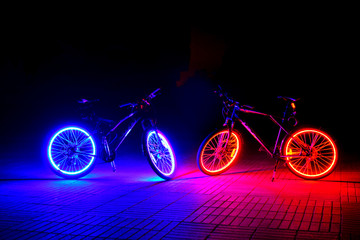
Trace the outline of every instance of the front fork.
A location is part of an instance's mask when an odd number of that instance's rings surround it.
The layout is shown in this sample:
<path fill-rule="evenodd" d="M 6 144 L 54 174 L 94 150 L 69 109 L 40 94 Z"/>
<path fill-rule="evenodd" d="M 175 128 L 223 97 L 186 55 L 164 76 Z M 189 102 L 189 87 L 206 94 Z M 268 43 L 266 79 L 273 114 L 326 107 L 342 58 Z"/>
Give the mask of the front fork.
<path fill-rule="evenodd" d="M 155 120 L 149 119 L 145 119 L 143 120 L 142 120 L 141 124 L 144 131 L 144 132 L 148 129 L 150 128 L 155 130 L 155 134 L 157 142 L 159 142 L 161 150 L 162 149 L 165 147 L 162 144 L 161 138 L 159 137 L 156 125 L 157 124 L 153 121 Z"/>
<path fill-rule="evenodd" d="M 227 124 L 229 131 L 229 133 L 225 143 L 224 148 L 225 150 L 227 147 L 227 145 L 230 139 L 234 126 L 235 122 L 231 120 L 230 120 L 227 117 L 226 121 L 223 126 L 226 126 Z M 229 124 L 229 120 L 230 121 L 231 121 L 231 124 Z"/>
<path fill-rule="evenodd" d="M 224 127 L 227 126 L 228 126 L 229 129 L 229 133 L 225 143 L 224 149 L 226 149 L 228 143 L 232 133 L 234 126 L 235 123 L 233 119 L 235 118 L 235 111 L 236 109 L 235 106 L 232 110 L 232 112 L 231 117 L 226 117 L 225 122 L 223 125 Z"/>

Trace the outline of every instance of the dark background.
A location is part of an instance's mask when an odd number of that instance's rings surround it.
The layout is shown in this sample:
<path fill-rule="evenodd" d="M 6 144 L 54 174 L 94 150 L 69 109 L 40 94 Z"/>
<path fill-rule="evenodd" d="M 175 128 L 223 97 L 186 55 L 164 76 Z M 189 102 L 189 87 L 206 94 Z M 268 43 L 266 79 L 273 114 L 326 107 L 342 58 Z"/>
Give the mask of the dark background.
<path fill-rule="evenodd" d="M 295 11 L 291 9 L 285 14 L 254 12 L 250 14 L 221 12 L 223 14 L 182 15 L 159 17 L 152 14 L 135 14 L 130 17 L 121 17 L 113 13 L 81 12 L 63 13 L 53 16 L 53 12 L 43 15 L 22 12 L 3 21 L 0 62 L 1 152 L 12 155 L 20 154 L 41 157 L 44 144 L 50 133 L 62 126 L 76 122 L 77 110 L 76 100 L 82 98 L 100 98 L 99 113 L 104 117 L 118 119 L 122 113 L 117 109 L 117 105 L 136 100 L 159 87 L 163 89 L 163 95 L 154 100 L 160 129 L 168 134 L 180 155 L 187 153 L 195 156 L 198 147 L 205 136 L 222 123 L 220 101 L 212 92 L 219 83 L 240 103 L 254 106 L 260 111 L 279 113 L 283 106 L 276 96 L 280 95 L 301 98 L 297 106 L 298 118 L 301 124 L 319 127 L 330 133 L 336 141 L 342 156 L 357 154 L 358 117 L 357 80 L 354 69 L 354 35 L 351 24 L 351 17 L 335 7 L 330 10 L 318 8 L 314 11 Z M 270 121 L 254 120 L 252 126 L 268 140 L 276 130 L 272 126 Z M 140 129 L 129 137 L 126 149 L 140 151 Z M 246 133 L 244 138 L 250 141 L 249 148 L 258 148 Z"/>

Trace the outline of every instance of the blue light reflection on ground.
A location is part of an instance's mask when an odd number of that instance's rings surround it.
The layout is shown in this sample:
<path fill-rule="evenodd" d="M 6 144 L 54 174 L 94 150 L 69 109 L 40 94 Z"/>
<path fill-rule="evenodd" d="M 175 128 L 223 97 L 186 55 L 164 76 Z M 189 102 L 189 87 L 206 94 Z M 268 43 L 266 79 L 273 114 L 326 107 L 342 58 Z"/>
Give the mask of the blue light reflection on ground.
<path fill-rule="evenodd" d="M 165 181 L 165 180 L 158 176 L 155 176 L 151 177 L 147 177 L 141 178 L 140 176 L 139 180 L 150 182 L 160 182 Z"/>

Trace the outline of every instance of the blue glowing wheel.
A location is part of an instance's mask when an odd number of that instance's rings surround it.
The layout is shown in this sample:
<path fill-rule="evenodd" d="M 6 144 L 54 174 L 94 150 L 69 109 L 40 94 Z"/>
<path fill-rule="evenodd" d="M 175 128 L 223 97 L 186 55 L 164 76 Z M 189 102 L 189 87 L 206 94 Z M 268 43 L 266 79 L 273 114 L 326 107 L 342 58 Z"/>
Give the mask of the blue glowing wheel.
<path fill-rule="evenodd" d="M 56 132 L 51 138 L 48 147 L 48 158 L 50 165 L 51 169 L 58 175 L 62 177 L 67 178 L 75 179 L 84 176 L 90 172 L 94 168 L 96 150 L 95 143 L 93 137 L 85 130 L 81 128 L 77 127 L 65 127 Z"/>
<path fill-rule="evenodd" d="M 144 138 L 144 142 L 143 146 L 144 152 L 152 168 L 155 172 L 158 175 L 162 178 L 166 180 L 170 179 L 174 176 L 176 165 L 176 161 L 174 152 L 169 141 L 161 131 L 153 129 L 150 129 L 145 132 Z"/>

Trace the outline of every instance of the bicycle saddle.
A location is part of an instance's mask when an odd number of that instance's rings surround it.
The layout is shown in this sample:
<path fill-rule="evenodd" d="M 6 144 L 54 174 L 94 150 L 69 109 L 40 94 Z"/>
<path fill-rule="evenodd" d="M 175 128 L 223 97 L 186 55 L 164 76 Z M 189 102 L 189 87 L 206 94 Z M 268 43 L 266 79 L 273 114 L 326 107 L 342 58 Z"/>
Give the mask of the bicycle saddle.
<path fill-rule="evenodd" d="M 83 104 L 92 103 L 97 102 L 100 100 L 98 99 L 91 100 L 85 99 L 81 99 L 77 101 L 78 103 Z"/>
<path fill-rule="evenodd" d="M 299 98 L 296 99 L 292 98 L 283 96 L 279 96 L 276 98 L 281 99 L 282 99 L 286 101 L 296 102 L 297 101 L 301 99 Z"/>

